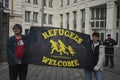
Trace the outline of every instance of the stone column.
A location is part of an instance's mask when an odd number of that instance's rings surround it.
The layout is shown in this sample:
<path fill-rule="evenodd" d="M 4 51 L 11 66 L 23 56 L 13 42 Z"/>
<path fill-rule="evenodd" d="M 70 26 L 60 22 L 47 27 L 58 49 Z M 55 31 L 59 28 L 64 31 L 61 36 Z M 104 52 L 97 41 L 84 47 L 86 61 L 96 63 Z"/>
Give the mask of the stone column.
<path fill-rule="evenodd" d="M 66 14 L 64 12 L 63 17 L 63 28 L 67 29 L 66 20 L 67 22 L 66 18 Z"/>
<path fill-rule="evenodd" d="M 74 15 L 73 17 L 73 12 L 69 12 L 69 17 L 70 15 L 69 22 L 69 26 L 70 30 L 71 30 L 75 29 L 73 27 L 73 21 Z"/>
<path fill-rule="evenodd" d="M 106 22 L 107 20 L 106 27 L 106 35 L 110 33 L 112 36 L 112 38 L 116 38 L 115 37 L 116 23 L 117 19 L 117 7 L 115 3 L 116 2 L 110 1 L 107 3 L 107 16 L 106 20 L 107 18 Z"/>
<path fill-rule="evenodd" d="M 82 30 L 81 21 L 81 17 L 82 15 L 80 10 L 77 10 L 77 26 L 76 31 L 81 32 Z"/>
<path fill-rule="evenodd" d="M 89 7 L 85 8 L 85 33 L 87 34 L 91 34 L 91 33 L 90 20 L 90 8 Z"/>

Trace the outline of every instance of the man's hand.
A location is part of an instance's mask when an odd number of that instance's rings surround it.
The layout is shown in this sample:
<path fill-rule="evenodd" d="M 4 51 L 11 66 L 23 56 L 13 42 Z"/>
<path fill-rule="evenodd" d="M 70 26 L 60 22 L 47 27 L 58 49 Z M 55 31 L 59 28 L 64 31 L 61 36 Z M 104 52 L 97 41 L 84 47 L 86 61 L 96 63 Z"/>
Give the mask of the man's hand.
<path fill-rule="evenodd" d="M 99 69 L 95 67 L 93 69 L 94 71 L 98 71 Z"/>
<path fill-rule="evenodd" d="M 19 59 L 18 64 L 22 64 L 22 61 L 20 60 Z"/>

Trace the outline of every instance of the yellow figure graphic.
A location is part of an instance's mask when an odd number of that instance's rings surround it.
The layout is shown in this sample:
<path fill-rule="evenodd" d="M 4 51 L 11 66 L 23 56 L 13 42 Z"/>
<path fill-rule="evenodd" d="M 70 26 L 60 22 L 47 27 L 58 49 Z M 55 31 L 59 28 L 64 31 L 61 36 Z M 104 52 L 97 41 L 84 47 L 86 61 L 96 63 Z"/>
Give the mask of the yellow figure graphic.
<path fill-rule="evenodd" d="M 72 56 L 76 55 L 75 54 L 75 52 L 71 46 L 68 46 L 68 49 Z"/>
<path fill-rule="evenodd" d="M 60 55 L 62 55 L 62 53 L 69 55 L 68 54 L 66 51 L 67 47 L 65 45 L 61 40 L 58 40 L 59 46 L 60 50 L 59 48 Z"/>
<path fill-rule="evenodd" d="M 56 50 L 58 53 L 59 51 L 59 47 L 58 43 L 52 40 L 50 40 L 50 42 L 52 45 L 51 44 L 52 52 L 51 50 L 50 54 L 54 54 L 52 53 Z"/>

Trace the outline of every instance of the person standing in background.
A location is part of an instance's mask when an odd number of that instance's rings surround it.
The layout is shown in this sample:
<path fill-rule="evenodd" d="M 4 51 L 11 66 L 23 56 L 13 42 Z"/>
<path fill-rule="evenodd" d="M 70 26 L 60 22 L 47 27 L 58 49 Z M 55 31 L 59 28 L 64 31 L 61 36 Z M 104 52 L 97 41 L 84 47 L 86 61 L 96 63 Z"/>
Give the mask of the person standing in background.
<path fill-rule="evenodd" d="M 103 80 L 103 74 L 102 74 L 104 62 L 105 56 L 103 44 L 102 46 L 101 43 L 99 40 L 99 33 L 95 32 L 92 34 L 92 39 L 91 43 L 93 58 L 94 65 L 93 69 L 85 69 L 85 80 L 92 80 L 93 77 L 93 73 L 95 75 L 95 79 L 98 80 Z"/>
<path fill-rule="evenodd" d="M 109 64 L 109 59 L 110 61 L 110 67 L 113 68 L 114 66 L 114 59 L 113 61 L 114 55 L 114 45 L 117 45 L 117 42 L 113 39 L 111 38 L 111 34 L 108 34 L 107 37 L 108 37 L 103 43 L 104 46 L 105 44 L 105 55 L 106 59 L 105 60 L 105 65 L 103 66 L 108 66 Z"/>
<path fill-rule="evenodd" d="M 10 80 L 17 80 L 18 75 L 19 76 L 19 80 L 26 80 L 27 73 L 28 69 L 28 64 L 23 64 L 22 61 L 24 57 L 23 56 L 25 52 L 27 40 L 27 37 L 23 35 L 22 34 L 22 26 L 19 24 L 15 24 L 13 27 L 14 36 L 11 36 L 7 41 L 7 54 L 8 58 L 9 70 L 9 74 Z"/>

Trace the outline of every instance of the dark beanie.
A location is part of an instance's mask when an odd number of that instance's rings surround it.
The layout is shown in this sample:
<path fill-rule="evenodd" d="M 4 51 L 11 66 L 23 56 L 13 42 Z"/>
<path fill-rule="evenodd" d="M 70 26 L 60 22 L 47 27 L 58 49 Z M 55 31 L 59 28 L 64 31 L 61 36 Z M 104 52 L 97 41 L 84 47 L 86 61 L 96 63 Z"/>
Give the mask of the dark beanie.
<path fill-rule="evenodd" d="M 92 35 L 92 36 L 96 36 L 99 37 L 100 36 L 98 32 L 94 32 Z"/>
<path fill-rule="evenodd" d="M 111 34 L 106 35 L 109 36 L 111 36 Z"/>
<path fill-rule="evenodd" d="M 16 28 L 20 29 L 21 33 L 22 31 L 22 26 L 19 24 L 15 24 L 13 27 L 13 29 Z"/>

